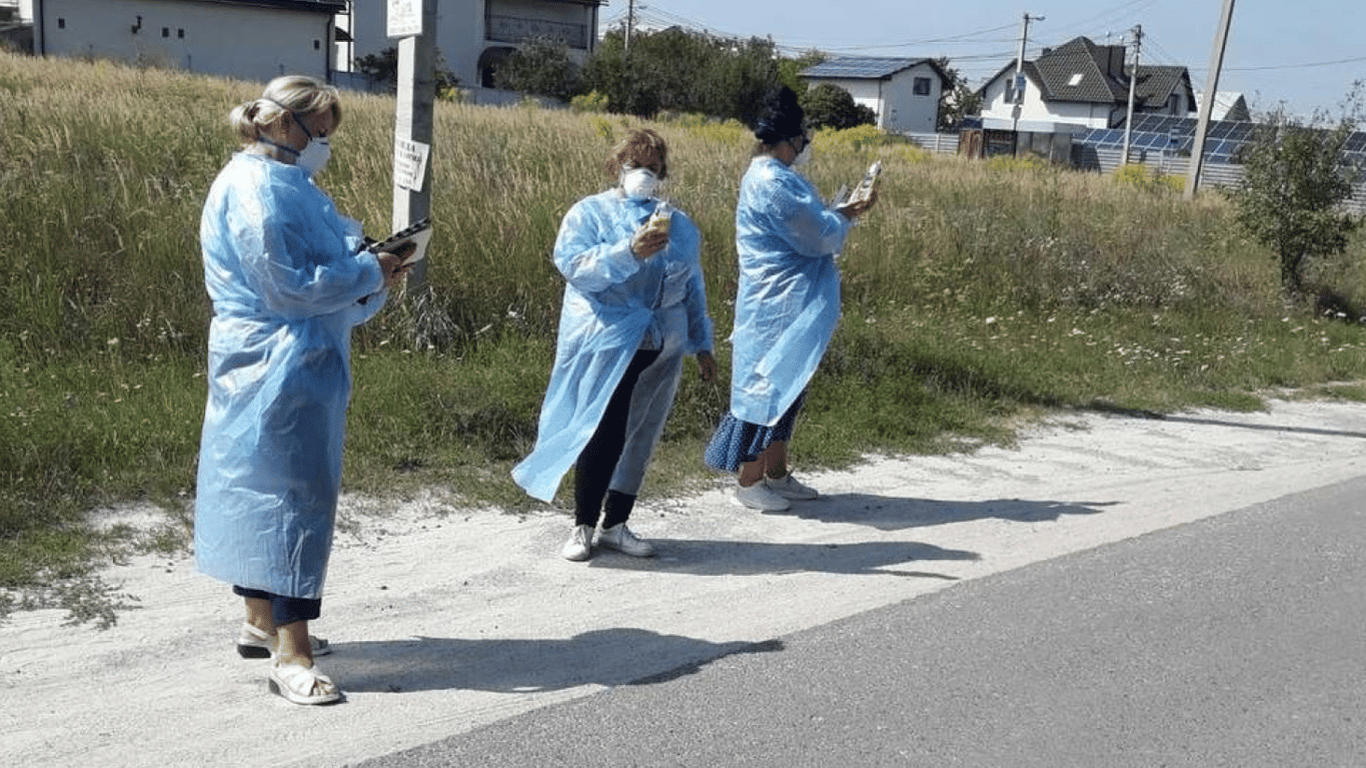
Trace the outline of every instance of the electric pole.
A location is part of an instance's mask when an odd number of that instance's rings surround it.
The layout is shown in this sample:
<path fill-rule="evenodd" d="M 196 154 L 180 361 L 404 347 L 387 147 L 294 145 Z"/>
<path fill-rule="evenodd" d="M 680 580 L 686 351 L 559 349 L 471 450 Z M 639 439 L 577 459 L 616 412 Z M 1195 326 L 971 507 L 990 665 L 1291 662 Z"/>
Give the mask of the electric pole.
<path fill-rule="evenodd" d="M 1225 0 L 1220 24 L 1212 50 L 1206 87 L 1200 108 L 1183 199 L 1192 200 L 1196 191 L 1203 162 L 1203 150 L 1210 117 L 1217 92 L 1220 73 L 1234 6 L 1234 0 Z"/>
<path fill-rule="evenodd" d="M 1129 87 L 1127 113 L 1123 147 L 1122 166 L 1127 166 L 1130 162 L 1131 133 L 1134 114 L 1136 83 L 1138 79 L 1141 45 L 1143 35 L 1141 25 L 1136 25 L 1133 29 L 1135 51 L 1133 67 L 1129 80 Z"/>
<path fill-rule="evenodd" d="M 1031 16 L 1027 12 L 1023 14 L 1021 39 L 1017 59 L 1014 80 L 1014 105 L 1012 111 L 1012 131 L 1017 131 L 1019 119 L 1023 106 L 1025 79 L 1023 73 L 1023 67 L 1030 21 L 1041 21 L 1046 19 L 1042 16 Z"/>
<path fill-rule="evenodd" d="M 429 216 L 431 207 L 430 160 L 434 122 L 437 0 L 422 0 L 417 4 L 389 1 L 389 37 L 398 39 L 398 87 L 396 97 L 394 196 L 392 214 L 393 228 L 398 230 Z M 424 286 L 428 260 L 422 259 L 413 266 L 407 278 L 407 289 L 415 290 Z"/>
<path fill-rule="evenodd" d="M 624 51 L 628 54 L 635 22 L 635 0 L 629 0 L 628 7 L 627 17 L 624 35 Z"/>

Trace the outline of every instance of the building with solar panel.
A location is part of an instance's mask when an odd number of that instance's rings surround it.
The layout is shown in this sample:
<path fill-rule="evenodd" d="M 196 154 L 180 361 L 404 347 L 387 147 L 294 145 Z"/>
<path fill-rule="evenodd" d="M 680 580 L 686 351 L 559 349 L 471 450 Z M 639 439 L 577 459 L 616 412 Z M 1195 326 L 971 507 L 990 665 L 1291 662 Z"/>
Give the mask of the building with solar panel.
<path fill-rule="evenodd" d="M 983 128 L 1032 132 L 1081 134 L 1093 129 L 1107 129 L 1122 126 L 1127 118 L 1133 68 L 1126 64 L 1126 48 L 1122 45 L 1098 45 L 1085 37 L 1078 37 L 1059 47 L 1045 50 L 1035 61 L 1025 61 L 1017 79 L 1015 62 L 1009 63 L 979 89 Z M 1195 109 L 1196 99 L 1186 67 L 1139 65 L 1133 85 L 1135 115 L 1160 115 L 1185 117 Z"/>
<path fill-rule="evenodd" d="M 811 86 L 830 83 L 850 93 L 856 103 L 870 108 L 877 116 L 876 126 L 885 131 L 895 133 L 933 133 L 936 129 L 941 95 L 950 85 L 949 77 L 936 60 L 930 59 L 871 57 L 843 57 L 830 60 L 803 70 L 798 75 Z"/>

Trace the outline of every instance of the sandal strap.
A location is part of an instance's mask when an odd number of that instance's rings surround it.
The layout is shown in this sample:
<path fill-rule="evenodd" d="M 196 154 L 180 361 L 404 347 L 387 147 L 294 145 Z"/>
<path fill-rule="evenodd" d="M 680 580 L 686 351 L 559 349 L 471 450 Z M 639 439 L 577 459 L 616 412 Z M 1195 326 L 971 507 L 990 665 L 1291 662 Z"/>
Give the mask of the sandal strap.
<path fill-rule="evenodd" d="M 339 699 L 341 694 L 334 682 L 326 675 L 320 672 L 315 665 L 307 667 L 291 663 L 283 664 L 275 663 L 271 673 L 271 680 L 281 687 L 281 695 L 292 702 L 304 704 L 325 703 Z"/>

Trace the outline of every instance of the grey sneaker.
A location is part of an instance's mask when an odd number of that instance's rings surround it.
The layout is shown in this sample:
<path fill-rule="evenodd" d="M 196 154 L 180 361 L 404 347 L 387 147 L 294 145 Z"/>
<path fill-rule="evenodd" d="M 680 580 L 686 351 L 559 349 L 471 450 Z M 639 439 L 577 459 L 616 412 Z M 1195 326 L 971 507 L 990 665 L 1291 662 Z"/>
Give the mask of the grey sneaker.
<path fill-rule="evenodd" d="M 795 500 L 810 500 L 818 498 L 818 493 L 815 489 L 805 485 L 795 479 L 792 474 L 788 473 L 781 479 L 765 478 L 763 482 L 769 490 L 785 498 Z"/>
<path fill-rule="evenodd" d="M 652 557 L 655 553 L 653 545 L 639 538 L 629 529 L 624 522 L 610 528 L 605 528 L 600 532 L 597 542 L 599 546 L 610 548 L 635 557 Z"/>
<path fill-rule="evenodd" d="M 594 530 L 594 526 L 584 525 L 576 525 L 569 539 L 562 548 L 561 556 L 572 561 L 583 561 L 589 559 L 591 555 L 591 543 Z"/>
<path fill-rule="evenodd" d="M 765 511 L 781 511 L 789 509 L 791 505 L 788 500 L 770 490 L 764 482 L 760 481 L 749 487 L 737 485 L 734 491 L 734 502 L 747 508 Z"/>

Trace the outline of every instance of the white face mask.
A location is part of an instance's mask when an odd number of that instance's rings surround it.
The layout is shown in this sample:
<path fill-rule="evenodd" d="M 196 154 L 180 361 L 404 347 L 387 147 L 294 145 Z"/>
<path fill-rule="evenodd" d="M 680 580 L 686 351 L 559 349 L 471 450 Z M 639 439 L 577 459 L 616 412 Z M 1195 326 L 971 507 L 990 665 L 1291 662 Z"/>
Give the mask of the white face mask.
<path fill-rule="evenodd" d="M 802 151 L 795 156 L 791 164 L 795 167 L 801 167 L 807 165 L 811 158 L 811 145 L 809 142 L 804 145 Z"/>
<path fill-rule="evenodd" d="M 659 178 L 647 168 L 623 168 L 620 178 L 620 185 L 623 192 L 630 200 L 640 201 L 648 199 L 654 195 L 660 183 Z"/>
<path fill-rule="evenodd" d="M 322 173 L 330 158 L 331 153 L 329 140 L 325 138 L 312 138 L 300 153 L 297 159 L 297 164 L 304 169 L 312 176 Z"/>

